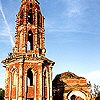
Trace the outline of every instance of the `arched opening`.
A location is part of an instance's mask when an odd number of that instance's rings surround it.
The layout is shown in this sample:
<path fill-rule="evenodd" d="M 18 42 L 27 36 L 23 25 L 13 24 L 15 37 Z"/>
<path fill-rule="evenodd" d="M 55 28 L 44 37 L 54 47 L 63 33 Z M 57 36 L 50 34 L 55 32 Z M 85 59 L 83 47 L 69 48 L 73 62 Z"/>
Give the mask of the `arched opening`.
<path fill-rule="evenodd" d="M 81 91 L 72 91 L 67 95 L 69 96 L 67 96 L 69 100 L 86 100 L 86 95 Z"/>
<path fill-rule="evenodd" d="M 32 9 L 30 9 L 28 13 L 28 23 L 33 24 L 33 18 Z M 31 5 L 30 4 L 30 6 L 31 6 Z"/>
<path fill-rule="evenodd" d="M 32 8 L 32 3 L 30 3 L 30 7 Z"/>
<path fill-rule="evenodd" d="M 70 98 L 71 100 L 75 100 L 76 96 L 74 95 L 73 94 Z"/>
<path fill-rule="evenodd" d="M 32 68 L 28 69 L 27 74 L 27 84 L 28 86 L 32 86 L 33 84 L 33 74 L 31 70 L 31 69 Z"/>
<path fill-rule="evenodd" d="M 35 75 L 33 74 L 35 74 L 33 70 L 31 69 L 33 68 L 29 68 L 27 71 L 26 85 L 26 100 L 34 100 L 36 97 L 36 82 Z"/>
<path fill-rule="evenodd" d="M 33 50 L 33 34 L 31 30 L 29 30 L 28 35 L 28 39 L 27 46 L 27 50 Z"/>

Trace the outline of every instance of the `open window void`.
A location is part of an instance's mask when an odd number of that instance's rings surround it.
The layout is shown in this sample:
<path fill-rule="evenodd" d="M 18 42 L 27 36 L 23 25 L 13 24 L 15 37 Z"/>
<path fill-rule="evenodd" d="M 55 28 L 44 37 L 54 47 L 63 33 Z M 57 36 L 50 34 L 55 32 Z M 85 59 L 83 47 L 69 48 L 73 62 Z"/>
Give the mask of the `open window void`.
<path fill-rule="evenodd" d="M 31 30 L 29 30 L 28 35 L 28 39 L 27 46 L 27 50 L 33 50 L 33 34 Z"/>
<path fill-rule="evenodd" d="M 32 68 L 28 69 L 27 74 L 27 82 L 28 86 L 32 86 L 33 84 L 33 73 L 31 69 Z"/>
<path fill-rule="evenodd" d="M 28 23 L 33 24 L 33 18 L 32 9 L 30 9 L 28 13 Z"/>

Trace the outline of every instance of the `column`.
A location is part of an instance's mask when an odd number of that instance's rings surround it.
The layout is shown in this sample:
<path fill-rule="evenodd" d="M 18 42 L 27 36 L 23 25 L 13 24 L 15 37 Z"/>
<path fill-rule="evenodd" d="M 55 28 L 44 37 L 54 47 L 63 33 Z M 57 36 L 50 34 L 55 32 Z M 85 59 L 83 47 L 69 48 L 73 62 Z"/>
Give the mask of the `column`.
<path fill-rule="evenodd" d="M 22 74 L 23 76 L 23 71 L 22 66 L 23 68 L 23 64 L 24 63 L 20 62 L 19 67 L 19 87 L 18 85 L 19 91 L 19 95 L 18 100 L 22 100 L 22 94 L 23 90 L 22 92 L 23 88 L 22 84 L 23 78 Z"/>
<path fill-rule="evenodd" d="M 49 93 L 50 91 L 49 95 L 49 97 L 50 95 L 49 100 L 52 100 L 53 99 L 52 94 L 52 63 L 49 67 Z"/>
<path fill-rule="evenodd" d="M 16 100 L 18 100 L 18 81 L 19 83 L 18 78 L 18 71 L 16 74 Z"/>
<path fill-rule="evenodd" d="M 45 47 L 45 40 L 44 27 L 44 17 L 42 15 L 42 31 L 41 36 L 42 34 L 41 39 L 41 46 L 43 50 Z M 44 53 L 43 55 L 45 55 Z"/>
<path fill-rule="evenodd" d="M 35 54 L 39 54 L 36 52 L 38 52 L 37 47 L 38 49 L 38 45 L 37 42 L 38 44 L 37 40 L 37 36 L 38 30 L 37 32 L 38 24 L 37 26 L 38 22 L 37 23 L 38 19 L 38 12 L 36 8 L 35 11 L 35 27 L 36 27 L 34 35 L 34 48 Z"/>
<path fill-rule="evenodd" d="M 49 74 L 48 70 L 46 70 L 46 74 L 47 86 L 47 100 L 49 100 L 49 93 L 50 95 L 49 91 L 50 93 L 49 88 Z"/>
<path fill-rule="evenodd" d="M 27 27 L 27 10 L 25 5 L 24 14 L 24 21 L 23 25 L 24 23 L 24 27 L 23 40 L 23 51 L 25 52 L 27 48 L 26 47 L 27 44 L 26 41 Z"/>
<path fill-rule="evenodd" d="M 38 68 L 37 79 L 37 84 L 36 84 L 38 88 L 37 89 L 36 94 L 37 92 L 37 96 L 36 100 L 42 100 L 42 64 L 43 63 L 39 62 L 37 68 Z"/>
<path fill-rule="evenodd" d="M 9 100 L 11 100 L 12 90 L 12 76 L 10 71 L 10 80 L 9 91 Z"/>
<path fill-rule="evenodd" d="M 24 100 L 26 100 L 27 96 L 27 75 L 26 73 L 24 77 L 25 81 L 25 85 L 24 96 Z"/>
<path fill-rule="evenodd" d="M 34 93 L 35 91 L 34 96 L 34 100 L 36 100 L 36 74 L 34 72 L 33 82 L 34 80 Z"/>
<path fill-rule="evenodd" d="M 8 86 L 9 82 L 9 70 L 7 65 L 6 68 L 6 73 L 5 86 L 5 100 L 8 100 L 9 96 L 9 84 Z"/>

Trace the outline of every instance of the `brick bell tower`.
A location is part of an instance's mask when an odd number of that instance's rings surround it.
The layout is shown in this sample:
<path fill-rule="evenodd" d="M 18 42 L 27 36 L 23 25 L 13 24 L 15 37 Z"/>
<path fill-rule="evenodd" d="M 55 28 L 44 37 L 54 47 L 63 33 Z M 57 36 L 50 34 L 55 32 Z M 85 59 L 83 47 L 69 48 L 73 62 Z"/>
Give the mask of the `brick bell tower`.
<path fill-rule="evenodd" d="M 12 53 L 9 53 L 8 57 L 4 60 L 1 62 L 5 65 L 6 71 L 5 90 L 5 100 L 52 100 L 52 67 L 54 64 L 54 62 L 45 57 L 46 50 L 45 47 L 44 27 L 44 16 L 41 14 L 39 2 L 36 0 L 22 0 L 22 3 L 19 11 L 17 15 L 16 16 L 16 26 L 15 41 L 15 45 Z"/>

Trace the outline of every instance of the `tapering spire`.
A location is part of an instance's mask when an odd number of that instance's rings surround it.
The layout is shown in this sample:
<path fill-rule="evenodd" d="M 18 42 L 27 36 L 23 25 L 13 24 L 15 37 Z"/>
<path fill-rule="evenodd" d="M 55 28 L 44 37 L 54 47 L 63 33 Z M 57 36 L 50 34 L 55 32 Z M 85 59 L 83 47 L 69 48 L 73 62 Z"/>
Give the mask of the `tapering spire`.
<path fill-rule="evenodd" d="M 22 0 L 22 4 L 19 11 L 17 15 L 16 26 L 16 35 L 15 44 L 15 48 L 14 52 L 19 53 L 27 53 L 25 52 L 29 53 L 28 52 L 33 54 L 33 53 L 37 55 L 41 56 L 45 55 L 45 42 L 44 38 L 45 40 L 44 35 L 44 17 L 41 12 L 38 0 Z"/>
<path fill-rule="evenodd" d="M 38 0 L 21 0 L 22 3 L 29 2 L 27 1 L 34 2 L 38 2 L 36 3 L 40 4 Z"/>

